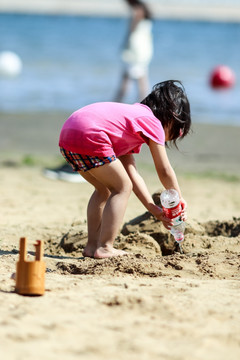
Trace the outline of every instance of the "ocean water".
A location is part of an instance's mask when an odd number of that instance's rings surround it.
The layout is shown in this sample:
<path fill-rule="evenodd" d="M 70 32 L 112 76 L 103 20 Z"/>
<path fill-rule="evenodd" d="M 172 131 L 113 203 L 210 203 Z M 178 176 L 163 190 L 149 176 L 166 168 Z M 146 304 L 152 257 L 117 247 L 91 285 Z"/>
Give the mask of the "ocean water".
<path fill-rule="evenodd" d="M 55 111 L 67 111 L 72 112 L 78 108 L 95 101 L 113 101 L 120 79 L 122 67 L 120 57 L 120 52 L 127 30 L 128 20 L 124 18 L 110 18 L 66 16 L 53 16 L 0 14 L 0 51 L 12 51 L 19 55 L 23 63 L 22 73 L 16 78 L 0 78 L 0 111 L 4 112 Z M 240 23 L 234 23 L 155 20 L 153 29 L 154 43 L 154 56 L 150 68 L 150 81 L 151 85 L 167 79 L 178 79 L 183 82 L 190 100 L 192 111 L 193 121 L 198 122 L 235 125 L 240 126 Z M 232 89 L 217 91 L 212 89 L 209 85 L 209 77 L 213 68 L 221 63 L 228 66 L 234 71 L 236 78 L 236 85 Z M 125 102 L 136 102 L 136 89 L 133 85 Z"/>

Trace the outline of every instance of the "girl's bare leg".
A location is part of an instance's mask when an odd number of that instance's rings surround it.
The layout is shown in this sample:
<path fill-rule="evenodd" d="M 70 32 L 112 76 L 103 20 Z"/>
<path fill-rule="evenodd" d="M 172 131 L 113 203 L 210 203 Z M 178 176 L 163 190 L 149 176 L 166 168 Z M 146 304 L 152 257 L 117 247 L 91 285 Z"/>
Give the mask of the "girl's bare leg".
<path fill-rule="evenodd" d="M 107 200 L 110 195 L 110 191 L 103 185 L 94 177 L 89 172 L 79 172 L 85 179 L 95 187 L 95 191 L 93 193 L 89 201 L 87 211 L 88 238 L 88 241 L 84 250 L 83 255 L 87 257 L 93 257 L 96 250 L 100 231 L 101 227 L 102 217 L 103 210 L 105 206 Z"/>
<path fill-rule="evenodd" d="M 108 196 L 109 196 L 108 191 L 105 191 L 106 193 L 95 190 L 90 199 L 88 206 L 87 212 L 88 234 L 88 242 L 84 250 L 83 254 L 84 256 L 93 257 L 97 247 L 97 244 L 99 237 L 101 226 L 103 209 L 104 209 Z"/>
<path fill-rule="evenodd" d="M 85 173 L 83 175 L 85 179 L 95 186 L 95 190 L 89 203 L 88 210 L 88 229 L 90 230 L 88 243 L 84 251 L 84 256 L 93 256 L 93 250 L 95 258 L 104 258 L 114 256 L 124 255 L 126 253 L 120 250 L 114 249 L 113 244 L 122 223 L 128 200 L 132 190 L 132 184 L 121 162 L 117 158 L 117 160 L 99 167 L 92 169 Z"/>

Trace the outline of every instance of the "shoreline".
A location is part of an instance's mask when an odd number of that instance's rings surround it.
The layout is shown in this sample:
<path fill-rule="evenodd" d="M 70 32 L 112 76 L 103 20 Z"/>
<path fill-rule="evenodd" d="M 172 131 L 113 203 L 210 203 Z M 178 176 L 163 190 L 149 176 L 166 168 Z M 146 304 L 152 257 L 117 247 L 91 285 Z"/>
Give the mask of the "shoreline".
<path fill-rule="evenodd" d="M 77 2 L 73 0 L 68 1 L 66 5 L 66 0 L 60 0 L 56 1 L 52 0 L 35 1 L 30 3 L 25 3 L 18 0 L 3 0 L 0 4 L 0 13 L 32 14 L 47 15 L 65 15 L 98 16 L 121 17 L 126 17 L 129 13 L 129 8 L 121 1 L 111 1 L 103 3 L 96 0 L 91 0 L 91 2 L 85 0 Z M 198 5 L 192 5 L 185 4 L 177 5 L 173 2 L 168 2 L 168 4 L 160 4 L 155 1 L 148 1 L 149 5 L 154 11 L 154 17 L 158 19 L 186 20 L 209 21 L 240 22 L 240 6 L 213 6 L 204 4 Z"/>

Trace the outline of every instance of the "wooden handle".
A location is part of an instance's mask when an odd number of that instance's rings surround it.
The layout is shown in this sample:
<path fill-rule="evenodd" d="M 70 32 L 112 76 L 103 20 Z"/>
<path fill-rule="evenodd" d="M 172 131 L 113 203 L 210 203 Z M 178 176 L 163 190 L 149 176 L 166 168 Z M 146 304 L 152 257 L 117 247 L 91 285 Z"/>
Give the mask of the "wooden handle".
<path fill-rule="evenodd" d="M 21 237 L 20 240 L 20 244 L 19 259 L 20 262 L 25 262 L 26 260 L 26 256 L 27 252 L 26 251 L 27 239 L 25 237 Z"/>
<path fill-rule="evenodd" d="M 36 250 L 34 251 L 36 251 L 36 255 L 35 257 L 36 261 L 42 261 L 43 257 L 43 241 L 39 240 L 38 239 L 35 245 L 34 245 Z"/>

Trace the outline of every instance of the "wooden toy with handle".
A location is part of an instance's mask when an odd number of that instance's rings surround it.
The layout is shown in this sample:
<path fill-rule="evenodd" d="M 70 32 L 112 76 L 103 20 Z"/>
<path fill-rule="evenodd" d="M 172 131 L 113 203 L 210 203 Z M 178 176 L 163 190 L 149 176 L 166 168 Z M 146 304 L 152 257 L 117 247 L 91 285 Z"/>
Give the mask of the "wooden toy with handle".
<path fill-rule="evenodd" d="M 25 237 L 20 238 L 20 243 L 19 260 L 16 267 L 16 285 L 15 289 L 18 294 L 25 295 L 43 295 L 45 291 L 45 273 L 46 267 L 45 262 L 41 259 L 43 259 L 43 241 L 37 240 L 35 246 L 36 250 L 35 257 L 35 261 L 27 261 L 26 256 L 27 258 L 27 251 L 26 249 L 27 245 L 27 241 Z"/>

